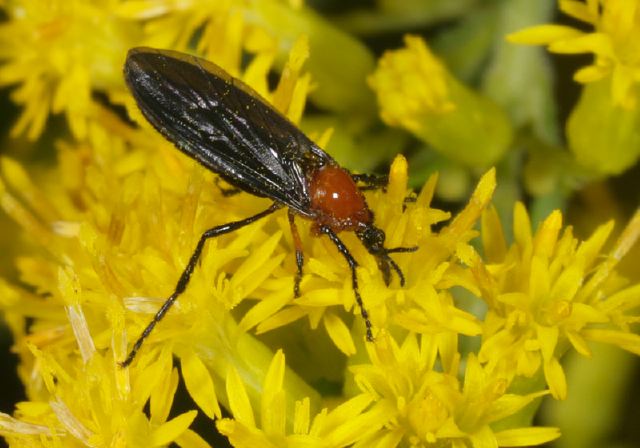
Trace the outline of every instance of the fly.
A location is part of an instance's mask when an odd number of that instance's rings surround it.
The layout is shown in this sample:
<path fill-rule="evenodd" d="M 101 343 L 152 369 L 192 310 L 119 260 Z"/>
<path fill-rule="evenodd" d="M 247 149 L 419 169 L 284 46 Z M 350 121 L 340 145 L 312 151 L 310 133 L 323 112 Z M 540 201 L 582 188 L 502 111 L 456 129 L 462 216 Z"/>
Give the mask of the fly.
<path fill-rule="evenodd" d="M 172 293 L 139 337 L 121 366 L 126 367 L 132 362 L 145 339 L 186 288 L 207 240 L 242 228 L 286 207 L 295 248 L 297 270 L 294 283 L 294 296 L 299 297 L 304 260 L 301 241 L 295 221 L 298 216 L 312 221 L 312 234 L 325 235 L 332 241 L 349 265 L 355 299 L 365 323 L 367 340 L 373 341 L 372 324 L 359 292 L 356 270 L 358 264 L 337 234 L 342 231 L 353 231 L 366 248 L 376 259 L 385 283 L 389 284 L 392 270 L 396 272 L 403 287 L 405 281 L 403 273 L 389 254 L 416 251 L 415 247 L 384 248 L 385 233 L 374 225 L 374 216 L 356 182 L 363 182 L 371 186 L 382 186 L 382 177 L 351 174 L 301 132 L 295 125 L 265 102 L 256 92 L 212 63 L 184 53 L 140 47 L 129 50 L 124 68 L 125 80 L 144 116 L 162 135 L 184 153 L 218 175 L 235 188 L 274 201 L 270 207 L 250 217 L 211 228 L 202 234 Z"/>

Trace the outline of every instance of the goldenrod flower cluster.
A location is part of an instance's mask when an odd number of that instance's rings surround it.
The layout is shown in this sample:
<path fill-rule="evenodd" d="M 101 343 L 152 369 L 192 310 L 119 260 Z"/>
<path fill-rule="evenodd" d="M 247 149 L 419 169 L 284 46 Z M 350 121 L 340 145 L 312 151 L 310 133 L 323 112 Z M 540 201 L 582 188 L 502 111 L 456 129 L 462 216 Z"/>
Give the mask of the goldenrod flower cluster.
<path fill-rule="evenodd" d="M 215 433 L 235 447 L 485 447 L 542 445 L 560 437 L 560 428 L 532 423 L 541 400 L 563 400 L 574 393 L 561 360 L 572 351 L 590 358 L 594 342 L 640 354 L 640 279 L 618 266 L 640 238 L 640 214 L 635 203 L 621 222 L 591 216 L 594 229 L 583 239 L 561 210 L 585 185 L 631 169 L 640 153 L 638 108 L 640 1 L 558 1 L 562 11 L 593 26 L 593 33 L 553 24 L 517 31 L 532 19 L 547 20 L 551 9 L 516 0 L 467 14 L 468 1 L 452 0 L 446 10 L 429 1 L 379 2 L 375 9 L 349 12 L 334 23 L 299 1 L 173 0 L 4 0 L 0 5 L 8 20 L 0 25 L 0 82 L 20 111 L 3 145 L 11 154 L 0 158 L 0 207 L 20 231 L 0 240 L 18 270 L 0 279 L 0 311 L 11 333 L 27 398 L 12 409 L 0 409 L 0 435 L 13 447 L 99 447 L 212 446 Z M 359 289 L 372 320 L 375 341 L 367 343 L 346 261 L 329 239 L 313 236 L 309 221 L 297 219 L 306 259 L 300 297 L 294 299 L 295 247 L 285 209 L 240 230 L 209 241 L 184 293 L 150 335 L 129 367 L 120 367 L 132 345 L 173 289 L 204 230 L 250 216 L 270 206 L 268 200 L 245 193 L 226 195 L 224 181 L 175 149 L 146 123 L 125 86 L 121 73 L 127 49 L 143 45 L 189 52 L 210 59 L 247 84 L 345 164 L 362 169 L 390 161 L 388 186 L 365 194 L 388 247 L 417 247 L 416 252 L 392 254 L 407 282 L 385 284 L 376 261 L 352 233 L 339 234 L 358 263 Z M 576 80 L 588 84 L 568 120 L 565 152 L 551 98 L 550 71 L 540 50 L 504 42 L 544 44 L 559 53 L 594 52 L 594 64 L 577 71 Z M 406 34 L 403 47 L 376 57 L 356 36 L 454 18 L 461 24 L 431 46 L 425 38 Z M 29 162 L 28 152 L 55 155 L 55 163 Z M 411 155 L 390 157 L 394 147 Z M 408 168 L 420 172 L 418 187 Z M 304 113 L 307 102 L 321 111 Z"/>

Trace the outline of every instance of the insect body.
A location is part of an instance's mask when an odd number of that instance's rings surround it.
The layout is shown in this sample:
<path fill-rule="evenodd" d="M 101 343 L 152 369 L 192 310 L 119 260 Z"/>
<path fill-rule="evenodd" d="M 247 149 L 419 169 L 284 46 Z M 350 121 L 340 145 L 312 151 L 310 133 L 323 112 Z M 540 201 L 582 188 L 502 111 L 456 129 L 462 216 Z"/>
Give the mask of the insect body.
<path fill-rule="evenodd" d="M 416 248 L 400 248 L 388 249 L 384 247 L 385 233 L 373 225 L 373 215 L 357 185 L 357 181 L 374 182 L 373 176 L 352 175 L 309 139 L 294 125 L 264 101 L 257 93 L 210 62 L 178 52 L 135 47 L 128 53 L 124 69 L 125 79 L 144 116 L 160 133 L 182 151 L 238 189 L 274 201 L 269 208 L 251 217 L 212 228 L 204 232 L 178 281 L 175 289 L 137 340 L 122 366 L 130 364 L 145 339 L 185 289 L 207 240 L 246 226 L 284 207 L 288 207 L 288 215 L 296 251 L 297 272 L 294 284 L 294 295 L 299 296 L 304 258 L 295 219 L 298 215 L 313 222 L 312 231 L 318 235 L 327 235 L 349 264 L 355 297 L 366 325 L 367 340 L 373 340 L 369 317 L 359 292 L 356 273 L 357 262 L 337 235 L 339 231 L 353 231 L 371 254 L 376 257 L 385 282 L 389 283 L 391 269 L 395 270 L 403 286 L 404 276 L 389 254 L 396 252 L 411 252 Z"/>

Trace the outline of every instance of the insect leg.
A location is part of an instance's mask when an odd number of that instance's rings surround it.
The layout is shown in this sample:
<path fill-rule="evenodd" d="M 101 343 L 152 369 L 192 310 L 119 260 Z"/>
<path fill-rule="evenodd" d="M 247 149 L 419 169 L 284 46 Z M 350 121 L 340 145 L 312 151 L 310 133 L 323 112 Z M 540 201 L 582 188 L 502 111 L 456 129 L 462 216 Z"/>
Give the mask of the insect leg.
<path fill-rule="evenodd" d="M 303 273 L 304 255 L 302 249 L 302 245 L 299 233 L 296 224 L 294 220 L 295 216 L 293 212 L 289 209 L 288 213 L 288 217 L 292 234 L 295 250 L 297 268 L 297 272 L 294 281 L 294 297 L 300 297 L 300 284 L 302 277 Z"/>
<path fill-rule="evenodd" d="M 351 254 L 348 249 L 333 230 L 326 226 L 320 226 L 320 232 L 326 234 L 336 246 L 341 254 L 344 256 L 350 268 L 352 276 L 352 285 L 357 303 L 360 309 L 363 320 L 364 318 L 366 329 L 366 337 L 368 341 L 373 342 L 374 340 L 372 332 L 372 326 L 368 312 L 364 306 L 359 290 L 356 271 L 358 264 Z"/>
<path fill-rule="evenodd" d="M 394 269 L 398 276 L 400 281 L 400 286 L 404 288 L 405 282 L 405 277 L 397 263 L 388 255 L 391 253 L 409 253 L 414 252 L 419 248 L 416 246 L 412 247 L 398 247 L 389 249 L 385 249 L 384 253 L 381 255 L 383 260 Z M 388 282 L 386 282 L 386 276 L 385 281 L 388 286 Z"/>
<path fill-rule="evenodd" d="M 418 250 L 418 246 L 413 246 L 409 247 L 399 247 L 386 249 L 385 251 L 387 254 L 394 253 L 410 253 L 415 252 Z"/>
<path fill-rule="evenodd" d="M 385 191 L 389 181 L 388 175 L 383 175 L 362 173 L 360 174 L 351 174 L 351 176 L 356 183 L 360 182 L 365 185 L 358 187 L 362 191 L 369 191 L 373 190 L 382 189 Z M 408 203 L 416 203 L 416 197 L 411 194 L 404 198 L 403 211 Z"/>
<path fill-rule="evenodd" d="M 136 341 L 133 347 L 124 361 L 120 363 L 121 368 L 127 367 L 133 360 L 144 341 L 158 323 L 164 316 L 179 296 L 183 293 L 187 286 L 207 240 L 239 229 L 252 223 L 278 210 L 282 205 L 275 202 L 267 209 L 257 214 L 239 221 L 235 221 L 212 228 L 204 232 L 201 236 L 189 260 L 178 281 L 174 291 L 161 307 Z"/>
<path fill-rule="evenodd" d="M 230 187 L 232 188 L 225 187 L 221 185 L 221 180 L 219 177 L 215 177 L 214 181 L 221 193 L 224 197 L 229 197 L 233 196 L 242 192 L 242 190 L 236 187 Z"/>
<path fill-rule="evenodd" d="M 359 174 L 352 174 L 351 176 L 356 183 L 360 182 L 366 185 L 360 187 L 360 189 L 365 191 L 370 190 L 374 190 L 387 187 L 388 181 L 388 175 L 382 175 L 374 174 L 363 173 Z"/>
<path fill-rule="evenodd" d="M 391 279 L 391 271 L 389 265 L 393 263 L 392 259 L 384 254 L 377 256 L 377 261 L 378 267 L 382 275 L 385 285 L 389 286 Z"/>

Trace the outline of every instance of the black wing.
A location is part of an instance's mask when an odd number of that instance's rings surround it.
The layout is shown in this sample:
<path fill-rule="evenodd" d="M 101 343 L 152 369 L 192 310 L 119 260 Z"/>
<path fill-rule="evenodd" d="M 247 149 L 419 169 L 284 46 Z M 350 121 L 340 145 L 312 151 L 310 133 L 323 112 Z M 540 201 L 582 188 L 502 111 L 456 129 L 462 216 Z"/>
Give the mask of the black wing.
<path fill-rule="evenodd" d="M 146 48 L 133 48 L 128 54 L 124 69 L 125 79 L 143 114 L 155 128 L 182 151 L 221 176 L 232 185 L 258 196 L 267 197 L 291 207 L 301 214 L 310 215 L 305 167 L 335 162 L 311 141 L 292 123 L 269 105 L 253 90 L 212 63 L 189 55 L 172 51 Z"/>

